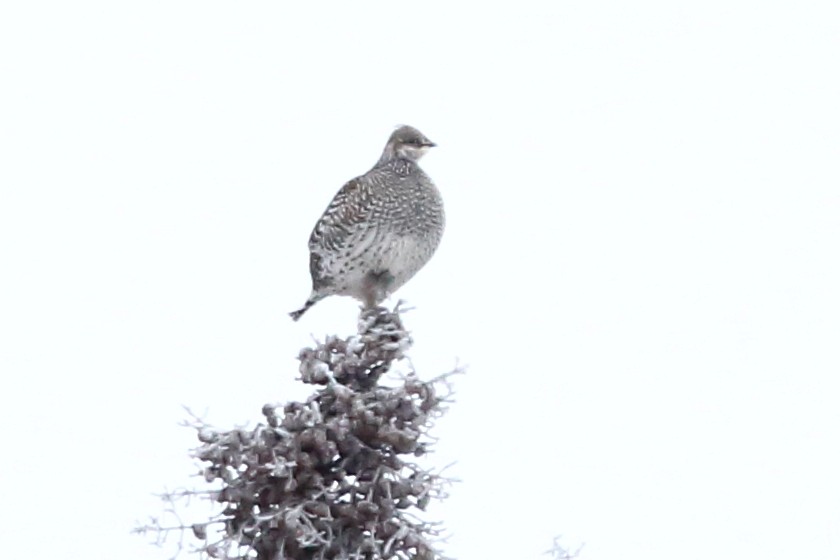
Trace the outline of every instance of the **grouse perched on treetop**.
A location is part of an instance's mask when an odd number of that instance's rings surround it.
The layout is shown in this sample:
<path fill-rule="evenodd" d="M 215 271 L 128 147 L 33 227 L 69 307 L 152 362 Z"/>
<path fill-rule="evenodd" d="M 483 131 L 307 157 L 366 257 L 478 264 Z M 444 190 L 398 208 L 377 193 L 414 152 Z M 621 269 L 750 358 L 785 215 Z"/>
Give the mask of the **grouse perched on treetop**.
<path fill-rule="evenodd" d="M 445 220 L 442 200 L 438 189 L 418 165 L 420 158 L 435 144 L 414 127 L 401 126 L 392 133 L 377 164 L 365 174 L 349 181 L 338 192 L 314 228 L 309 240 L 312 292 L 302 308 L 289 314 L 297 321 L 313 304 L 330 295 L 344 295 L 358 298 L 368 308 L 377 305 L 404 284 L 424 266 L 438 247 L 444 228 Z"/>

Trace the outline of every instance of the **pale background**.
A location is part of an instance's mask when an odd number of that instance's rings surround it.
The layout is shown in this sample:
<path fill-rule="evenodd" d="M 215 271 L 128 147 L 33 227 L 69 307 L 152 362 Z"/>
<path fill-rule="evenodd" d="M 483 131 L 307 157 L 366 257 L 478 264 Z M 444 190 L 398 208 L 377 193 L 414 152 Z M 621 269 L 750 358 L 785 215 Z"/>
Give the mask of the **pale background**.
<path fill-rule="evenodd" d="M 219 426 L 258 421 L 261 404 L 307 396 L 296 382 L 298 350 L 315 336 L 353 332 L 357 307 L 351 300 L 326 299 L 296 325 L 285 314 L 303 303 L 309 288 L 306 241 L 313 224 L 341 183 L 371 167 L 395 124 L 413 124 L 439 144 L 422 163 L 445 196 L 449 224 L 442 246 L 427 268 L 398 293 L 417 309 L 404 318 L 417 340 L 412 356 L 421 376 L 431 377 L 466 362 L 470 372 L 456 381 L 460 400 L 436 430 L 442 440 L 433 462 L 462 479 L 448 502 L 431 511 L 454 533 L 446 550 L 458 559 L 537 559 L 558 533 L 587 560 L 838 559 L 840 555 L 840 17 L 835 2 L 718 1 L 406 2 L 325 3 L 166 1 L 7 2 L 0 9 L 0 352 L 2 432 L 0 534 L 7 558 L 156 559 L 168 556 L 128 533 L 135 522 L 161 510 L 149 493 L 190 483 L 192 434 L 176 426 L 187 404 Z"/>

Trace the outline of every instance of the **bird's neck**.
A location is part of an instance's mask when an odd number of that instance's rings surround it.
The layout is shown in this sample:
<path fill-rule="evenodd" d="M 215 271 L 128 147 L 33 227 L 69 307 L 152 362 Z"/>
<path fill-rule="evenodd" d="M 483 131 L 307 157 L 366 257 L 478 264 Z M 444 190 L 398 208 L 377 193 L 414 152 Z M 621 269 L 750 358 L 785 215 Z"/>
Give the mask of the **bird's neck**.
<path fill-rule="evenodd" d="M 389 145 L 385 147 L 385 148 L 378 162 L 377 163 L 377 167 L 382 167 L 386 166 L 395 160 L 399 158 L 399 156 L 393 146 Z"/>
<path fill-rule="evenodd" d="M 396 165 L 398 166 L 407 165 L 412 167 L 417 165 L 417 158 L 413 153 L 402 150 L 398 150 L 391 146 L 387 146 L 379 160 L 376 166 L 383 167 L 389 165 Z"/>
<path fill-rule="evenodd" d="M 405 157 L 392 151 L 386 150 L 375 167 L 382 168 L 392 169 L 397 175 L 404 176 L 408 176 L 418 168 L 417 160 Z"/>
<path fill-rule="evenodd" d="M 408 176 L 415 172 L 418 168 L 416 161 L 404 158 L 396 158 L 389 163 L 390 168 L 398 175 L 404 177 Z"/>

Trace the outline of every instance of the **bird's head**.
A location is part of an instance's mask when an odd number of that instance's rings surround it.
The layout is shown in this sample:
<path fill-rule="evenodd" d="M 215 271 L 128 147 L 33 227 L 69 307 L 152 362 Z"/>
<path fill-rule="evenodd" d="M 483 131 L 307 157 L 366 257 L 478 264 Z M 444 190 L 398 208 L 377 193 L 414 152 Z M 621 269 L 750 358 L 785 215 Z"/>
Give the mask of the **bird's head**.
<path fill-rule="evenodd" d="M 388 156 L 406 159 L 413 161 L 417 161 L 432 147 L 437 146 L 418 130 L 410 126 L 400 126 L 391 135 L 386 146 L 383 158 Z"/>

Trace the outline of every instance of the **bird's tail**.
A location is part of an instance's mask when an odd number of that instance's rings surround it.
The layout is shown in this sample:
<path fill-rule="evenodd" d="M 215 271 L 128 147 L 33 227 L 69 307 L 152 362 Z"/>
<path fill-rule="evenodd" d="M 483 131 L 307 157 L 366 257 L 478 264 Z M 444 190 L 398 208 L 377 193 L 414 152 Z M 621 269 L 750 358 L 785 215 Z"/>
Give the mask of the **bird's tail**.
<path fill-rule="evenodd" d="M 298 321 L 302 315 L 312 307 L 316 303 L 326 296 L 321 295 L 317 295 L 313 294 L 308 298 L 303 307 L 297 310 L 290 313 L 289 314 L 294 321 Z"/>

